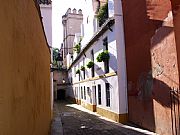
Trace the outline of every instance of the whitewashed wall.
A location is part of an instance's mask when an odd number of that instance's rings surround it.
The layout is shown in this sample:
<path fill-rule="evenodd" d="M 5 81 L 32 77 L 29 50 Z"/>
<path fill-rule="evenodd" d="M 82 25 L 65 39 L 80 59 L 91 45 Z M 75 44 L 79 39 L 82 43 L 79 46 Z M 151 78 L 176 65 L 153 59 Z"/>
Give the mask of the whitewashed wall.
<path fill-rule="evenodd" d="M 42 19 L 44 29 L 47 40 L 49 46 L 52 46 L 52 6 L 51 4 L 47 5 L 43 4 L 40 4 L 40 7 Z M 54 95 L 53 88 L 54 90 L 53 83 L 53 73 L 50 73 L 50 81 L 51 89 L 50 87 L 51 93 L 51 110 L 53 110 Z M 51 48 L 51 62 L 53 61 L 53 57 L 52 50 Z"/>
<path fill-rule="evenodd" d="M 94 24 L 95 18 L 94 16 L 95 14 L 93 10 L 92 0 L 88 0 L 86 1 L 85 2 L 85 6 L 83 10 L 84 19 L 83 20 L 83 34 L 84 32 L 82 43 L 82 49 L 87 43 L 87 41 L 88 43 L 94 34 L 94 26 L 95 28 Z"/>
<path fill-rule="evenodd" d="M 115 37 L 115 28 L 116 27 L 112 26 L 113 32 L 112 32 L 108 30 L 100 37 L 98 39 L 85 53 L 73 66 L 72 69 L 71 67 L 72 73 L 73 83 L 79 82 L 79 75 L 75 73 L 77 69 L 79 69 L 83 64 L 83 58 L 85 58 L 85 66 L 86 68 L 85 79 L 90 78 L 92 78 L 91 71 L 91 69 L 88 69 L 86 65 L 91 59 L 91 52 L 92 48 L 94 52 L 95 72 L 95 77 L 106 74 L 105 73 L 104 68 L 104 62 L 97 62 L 96 58 L 98 55 L 98 54 L 102 52 L 104 47 L 103 44 L 103 39 L 107 37 L 108 37 L 108 50 L 110 54 L 109 67 L 109 73 L 116 72 L 117 70 L 117 49 Z M 80 100 L 84 100 L 85 99 L 81 99 L 81 87 L 83 87 L 83 94 L 84 92 L 84 85 L 86 89 L 86 102 L 95 105 L 96 103 L 95 101 L 99 102 L 98 101 L 98 89 L 97 85 L 99 84 L 101 85 L 102 99 L 102 105 L 99 106 L 97 103 L 97 106 L 119 113 L 119 109 L 118 104 L 119 104 L 116 99 L 119 92 L 118 91 L 118 80 L 117 76 L 113 76 L 111 77 L 105 78 L 93 81 L 86 82 L 78 84 L 74 84 L 73 87 L 74 92 L 75 94 L 75 89 L 78 89 L 78 97 L 75 97 Z M 110 107 L 106 107 L 106 94 L 105 83 L 110 83 L 110 89 L 111 93 L 110 95 L 111 99 L 111 103 Z M 96 101 L 95 98 L 95 94 L 93 90 L 93 86 L 96 86 Z M 84 80 L 83 79 L 83 74 L 81 71 L 80 77 L 81 75 L 80 81 Z M 90 91 L 88 93 L 87 88 L 88 86 L 90 89 Z M 72 93 L 71 96 L 73 95 Z M 91 101 L 92 98 L 92 103 Z"/>
<path fill-rule="evenodd" d="M 43 4 L 40 4 L 41 13 L 42 17 L 43 24 L 44 26 L 45 32 L 49 46 L 52 46 L 52 8 L 51 4 L 47 5 Z"/>
<path fill-rule="evenodd" d="M 112 26 L 113 32 L 112 32 L 108 30 L 100 37 L 98 39 L 85 53 L 73 66 L 72 69 L 73 84 L 79 81 L 78 75 L 75 75 L 75 71 L 79 68 L 81 67 L 83 59 L 84 56 L 86 65 L 91 59 L 91 52 L 92 48 L 94 50 L 95 66 L 95 77 L 98 76 L 105 74 L 104 69 L 104 63 L 102 62 L 100 63 L 96 61 L 96 58 L 99 53 L 103 51 L 103 39 L 108 36 L 108 48 L 110 55 L 109 67 L 110 66 L 109 72 L 116 72 L 117 70 L 117 75 L 106 78 L 101 79 L 92 81 L 90 81 L 78 84 L 74 84 L 73 87 L 74 93 L 77 93 L 79 90 L 78 95 L 75 96 L 79 99 L 81 99 L 81 92 L 79 88 L 86 86 L 86 91 L 87 93 L 87 87 L 91 88 L 90 89 L 90 94 L 86 93 L 86 103 L 90 103 L 90 95 L 92 99 L 93 94 L 92 87 L 96 85 L 96 96 L 98 96 L 98 89 L 97 84 L 101 84 L 102 101 L 102 105 L 96 105 L 99 107 L 118 113 L 123 114 L 128 112 L 127 97 L 127 85 L 126 68 L 125 47 L 124 38 L 124 34 L 122 10 L 118 8 L 121 7 L 121 1 L 117 0 L 111 1 L 113 0 L 109 0 L 109 4 L 115 3 L 114 4 L 114 5 L 111 9 L 111 16 L 114 16 L 115 20 L 115 24 Z M 87 6 L 87 11 L 89 10 L 90 11 L 86 13 L 88 14 L 84 14 L 84 37 L 82 42 L 83 48 L 88 43 L 94 34 L 93 27 L 94 14 L 91 6 Z M 105 83 L 109 83 L 110 85 L 110 99 L 111 97 L 110 107 L 106 107 L 106 94 Z M 91 78 L 91 70 L 86 68 L 86 74 L 85 78 Z M 88 24 L 87 25 L 86 20 L 88 15 L 90 19 Z M 92 6 L 91 0 L 87 0 L 87 2 L 91 3 Z M 95 100 L 93 100 L 92 103 L 95 104 Z M 79 89 L 75 91 L 75 89 Z"/>

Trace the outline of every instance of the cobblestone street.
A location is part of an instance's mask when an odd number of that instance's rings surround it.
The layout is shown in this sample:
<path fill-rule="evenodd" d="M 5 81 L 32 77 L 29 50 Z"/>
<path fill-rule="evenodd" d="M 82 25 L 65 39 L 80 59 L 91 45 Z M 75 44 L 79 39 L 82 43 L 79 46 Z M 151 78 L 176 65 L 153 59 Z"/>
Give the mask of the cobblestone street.
<path fill-rule="evenodd" d="M 51 135 L 153 135 L 153 133 L 145 130 L 143 130 L 129 126 L 118 123 L 113 122 L 103 119 L 95 113 L 89 111 L 85 109 L 79 105 L 73 104 L 63 101 L 54 104 L 54 119 L 52 125 L 52 131 Z"/>

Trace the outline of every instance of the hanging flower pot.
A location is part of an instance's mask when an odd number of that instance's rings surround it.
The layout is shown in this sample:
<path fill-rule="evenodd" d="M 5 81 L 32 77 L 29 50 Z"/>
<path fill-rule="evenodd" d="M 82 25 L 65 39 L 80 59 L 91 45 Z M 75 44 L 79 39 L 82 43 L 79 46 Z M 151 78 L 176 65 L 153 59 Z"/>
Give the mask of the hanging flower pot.
<path fill-rule="evenodd" d="M 85 71 L 85 66 L 81 66 L 81 71 Z"/>
<path fill-rule="evenodd" d="M 89 69 L 93 67 L 94 63 L 93 61 L 88 61 L 90 62 L 86 65 L 88 67 L 86 68 L 90 68 Z"/>
<path fill-rule="evenodd" d="M 109 60 L 110 58 L 109 52 L 106 50 L 101 53 L 99 53 L 99 54 L 96 59 L 97 59 L 97 62 L 104 62 Z"/>
<path fill-rule="evenodd" d="M 81 47 L 80 43 L 79 43 L 75 45 L 74 50 L 76 53 L 80 53 L 81 49 Z"/>
<path fill-rule="evenodd" d="M 76 70 L 76 74 L 80 74 L 80 70 L 78 70 L 80 69 Z"/>

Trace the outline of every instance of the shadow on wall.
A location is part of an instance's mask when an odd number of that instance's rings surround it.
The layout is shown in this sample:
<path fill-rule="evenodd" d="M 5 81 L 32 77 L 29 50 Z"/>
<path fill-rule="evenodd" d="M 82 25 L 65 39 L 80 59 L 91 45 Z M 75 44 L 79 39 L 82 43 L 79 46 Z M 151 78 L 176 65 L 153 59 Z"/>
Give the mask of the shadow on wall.
<path fill-rule="evenodd" d="M 111 69 L 115 72 L 117 71 L 117 66 L 115 65 L 117 65 L 117 59 L 114 54 L 113 54 L 109 52 L 110 58 L 110 60 L 108 61 L 114 62 L 116 62 L 116 63 L 112 64 L 109 62 L 109 67 Z M 97 62 L 99 63 L 103 63 L 102 65 L 103 65 L 101 68 L 98 64 L 93 65 L 95 66 L 95 71 L 98 77 L 99 76 L 106 74 L 105 73 L 104 69 L 103 71 L 104 67 L 104 63 L 105 62 Z"/>
<path fill-rule="evenodd" d="M 143 127 L 156 132 L 167 135 L 172 135 L 172 128 L 168 128 L 173 126 L 171 110 L 172 102 L 170 94 L 171 87 L 178 87 L 179 82 L 178 77 L 176 46 L 174 36 L 174 32 L 172 27 L 167 25 L 163 25 L 163 19 L 167 17 L 170 10 L 169 7 L 169 2 L 167 2 L 160 4 L 163 1 L 156 1 L 160 3 L 154 3 L 150 1 L 138 0 L 130 1 L 132 0 L 127 0 L 123 2 L 124 21 L 125 31 L 126 53 L 127 67 L 128 89 L 129 113 L 129 120 Z M 178 123 L 176 128 L 180 129 Z M 175 100 L 179 99 L 175 97 Z"/>
<path fill-rule="evenodd" d="M 165 122 L 169 121 L 169 128 L 168 133 L 174 132 L 174 135 L 176 135 L 175 132 L 180 133 L 179 130 L 179 117 L 178 117 L 180 114 L 179 110 L 180 104 L 180 93 L 176 91 L 171 88 L 165 83 L 159 80 L 153 78 L 150 72 L 149 73 L 145 73 L 141 74 L 139 79 L 137 83 L 137 88 L 135 91 L 131 90 L 128 90 L 129 102 L 130 103 L 129 107 L 129 111 L 135 112 L 131 114 L 130 118 L 132 121 L 136 121 L 135 123 L 152 131 L 156 131 L 155 120 L 155 119 L 159 121 L 158 122 L 162 124 L 161 127 Z M 163 111 L 167 112 L 167 116 L 163 117 L 158 116 L 163 115 Z M 141 115 L 135 115 L 140 112 L 139 111 L 139 110 L 143 111 L 139 114 Z M 133 109 L 132 106 L 136 106 L 136 109 Z M 169 108 L 168 110 L 164 109 L 164 108 Z M 158 110 L 155 109 L 159 106 Z M 161 106 L 165 107 L 163 108 L 161 107 Z"/>
<path fill-rule="evenodd" d="M 101 67 L 97 64 L 94 63 L 94 66 L 95 72 L 97 75 L 98 76 L 104 75 L 105 73 L 104 69 L 103 71 L 104 67 L 104 63 L 102 62 L 101 62 L 103 66 Z M 92 74 L 91 69 L 86 70 L 88 69 L 86 67 L 85 72 L 85 74 L 87 78 L 92 78 Z M 109 52 L 111 62 L 112 61 L 117 61 L 117 58 L 114 56 L 115 55 Z M 117 70 L 116 64 L 111 64 L 110 67 L 115 73 Z M 82 73 L 80 74 L 81 80 L 83 80 L 83 74 Z"/>
<path fill-rule="evenodd" d="M 69 86 L 68 90 L 71 96 L 67 97 L 72 100 L 76 103 L 79 103 L 73 99 L 76 97 L 76 94 L 75 94 L 72 86 L 73 85 Z M 100 76 L 105 74 L 104 70 L 101 68 L 99 68 L 99 65 L 95 64 L 94 65 L 95 71 L 98 76 Z M 85 79 L 93 77 L 91 75 L 91 69 L 85 69 L 85 73 L 87 78 Z M 111 61 L 117 61 L 116 57 L 113 55 L 115 54 L 109 53 L 110 55 Z M 83 75 L 81 72 L 79 75 L 77 73 L 78 78 L 79 76 L 80 75 L 81 80 L 83 80 Z M 111 68 L 115 71 L 114 72 L 116 71 L 116 67 L 115 67 L 112 65 L 109 67 Z M 105 78 L 100 79 L 102 80 L 106 83 L 108 83 L 108 80 Z M 111 88 L 114 86 L 110 85 Z M 97 70 L 98 68 L 98 72 Z M 74 98 L 72 98 L 73 96 Z"/>

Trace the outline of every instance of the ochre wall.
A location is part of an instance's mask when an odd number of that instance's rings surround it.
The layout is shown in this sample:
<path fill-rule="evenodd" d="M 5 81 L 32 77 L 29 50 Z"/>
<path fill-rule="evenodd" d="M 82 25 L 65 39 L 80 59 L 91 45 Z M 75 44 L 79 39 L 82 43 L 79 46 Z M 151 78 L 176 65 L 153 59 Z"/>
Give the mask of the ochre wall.
<path fill-rule="evenodd" d="M 164 19 L 170 16 L 171 6 L 171 0 L 161 0 L 157 1 L 149 0 L 123 0 L 123 10 L 124 18 L 125 34 L 127 66 L 128 89 L 129 115 L 129 120 L 143 127 L 156 132 L 163 135 L 171 135 L 172 133 L 171 108 L 170 91 L 172 87 L 178 88 L 179 84 L 179 78 L 177 60 L 177 55 L 175 37 L 173 26 L 172 17 L 173 16 L 169 17 L 164 23 Z"/>
<path fill-rule="evenodd" d="M 0 16 L 0 135 L 48 135 L 49 128 L 51 119 L 50 98 L 50 71 L 49 67 L 50 57 L 49 50 L 47 46 L 43 31 L 36 7 L 33 0 L 8 0 L 4 1 L 1 1 Z"/>

